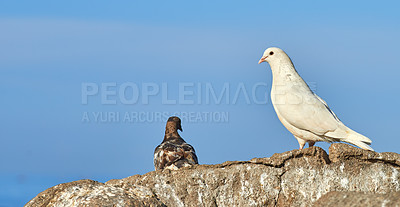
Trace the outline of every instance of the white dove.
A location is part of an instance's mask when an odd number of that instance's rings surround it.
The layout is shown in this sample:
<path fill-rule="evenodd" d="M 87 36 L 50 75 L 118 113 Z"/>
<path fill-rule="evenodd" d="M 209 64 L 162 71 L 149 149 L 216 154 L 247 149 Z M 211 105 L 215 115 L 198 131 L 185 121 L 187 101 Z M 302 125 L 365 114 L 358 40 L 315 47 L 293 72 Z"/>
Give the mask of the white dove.
<path fill-rule="evenodd" d="M 374 151 L 369 145 L 372 143 L 370 139 L 352 130 L 343 124 L 335 114 L 328 106 L 324 100 L 311 91 L 309 87 L 297 72 L 289 56 L 282 50 L 275 47 L 271 47 L 266 50 L 259 62 L 259 64 L 265 61 L 269 63 L 272 71 L 273 79 L 271 93 L 271 99 L 274 108 L 279 119 L 282 123 L 294 136 L 297 139 L 301 150 L 308 141 L 310 147 L 319 141 L 332 142 L 345 142 L 353 144 L 363 149 Z"/>

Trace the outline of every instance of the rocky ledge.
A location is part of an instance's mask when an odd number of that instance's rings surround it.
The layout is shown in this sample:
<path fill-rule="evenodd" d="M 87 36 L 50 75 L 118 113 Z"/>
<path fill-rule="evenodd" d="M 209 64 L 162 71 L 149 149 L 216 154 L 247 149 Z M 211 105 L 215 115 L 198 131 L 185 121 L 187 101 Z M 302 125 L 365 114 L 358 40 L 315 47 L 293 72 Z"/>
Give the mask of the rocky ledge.
<path fill-rule="evenodd" d="M 174 171 L 167 170 L 150 172 L 143 175 L 135 175 L 127 178 L 101 183 L 89 180 L 83 180 L 57 185 L 42 192 L 25 205 L 28 206 L 313 206 L 400 206 L 400 154 L 388 152 L 380 153 L 362 150 L 345 144 L 332 144 L 329 150 L 329 156 L 322 148 L 314 147 L 277 154 L 269 158 L 255 158 L 249 161 L 236 161 L 213 165 L 199 165 Z"/>

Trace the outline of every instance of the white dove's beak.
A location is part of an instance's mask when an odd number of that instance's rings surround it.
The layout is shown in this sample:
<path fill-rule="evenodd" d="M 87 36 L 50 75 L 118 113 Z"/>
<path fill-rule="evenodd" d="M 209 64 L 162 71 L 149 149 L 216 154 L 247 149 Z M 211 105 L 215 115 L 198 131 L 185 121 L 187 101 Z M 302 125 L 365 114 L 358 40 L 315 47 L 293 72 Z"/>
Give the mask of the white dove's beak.
<path fill-rule="evenodd" d="M 265 59 L 269 56 L 264 56 L 259 60 L 258 64 L 259 64 L 265 61 Z"/>

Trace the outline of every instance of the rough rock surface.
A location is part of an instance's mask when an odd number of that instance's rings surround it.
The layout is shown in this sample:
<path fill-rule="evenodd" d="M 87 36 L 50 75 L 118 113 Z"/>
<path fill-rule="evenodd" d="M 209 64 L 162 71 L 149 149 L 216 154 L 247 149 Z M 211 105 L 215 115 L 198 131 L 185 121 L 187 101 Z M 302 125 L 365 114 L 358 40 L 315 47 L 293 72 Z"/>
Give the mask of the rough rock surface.
<path fill-rule="evenodd" d="M 58 185 L 41 193 L 29 202 L 26 206 L 46 206 L 50 204 L 61 206 L 81 205 L 94 206 L 98 205 L 107 206 L 169 206 L 311 206 L 322 202 L 331 202 L 334 207 L 334 197 L 343 198 L 344 194 L 338 193 L 345 192 L 352 196 L 357 196 L 349 193 L 368 193 L 380 198 L 378 194 L 387 194 L 394 197 L 400 190 L 400 155 L 395 153 L 377 153 L 360 149 L 344 144 L 331 144 L 329 156 L 322 148 L 314 147 L 277 154 L 269 158 L 255 158 L 249 161 L 236 161 L 215 165 L 199 165 L 174 171 L 167 170 L 150 172 L 144 175 L 136 175 L 118 180 L 110 180 L 104 184 L 87 180 Z M 397 202 L 393 199 L 387 202 Z M 368 204 L 362 206 L 373 206 Z M 323 199 L 316 202 L 319 198 Z"/>
<path fill-rule="evenodd" d="M 92 207 L 105 206 L 103 207 L 112 206 L 165 206 L 162 202 L 158 201 L 153 193 L 148 188 L 137 186 L 133 186 L 128 189 L 119 188 L 90 180 L 81 180 L 57 185 L 42 192 L 24 206 L 83 206 Z"/>
<path fill-rule="evenodd" d="M 336 207 L 343 206 L 348 207 L 371 206 L 396 207 L 400 207 L 400 192 L 389 193 L 385 194 L 378 194 L 358 192 L 329 192 L 323 196 L 314 203 L 314 207 Z"/>

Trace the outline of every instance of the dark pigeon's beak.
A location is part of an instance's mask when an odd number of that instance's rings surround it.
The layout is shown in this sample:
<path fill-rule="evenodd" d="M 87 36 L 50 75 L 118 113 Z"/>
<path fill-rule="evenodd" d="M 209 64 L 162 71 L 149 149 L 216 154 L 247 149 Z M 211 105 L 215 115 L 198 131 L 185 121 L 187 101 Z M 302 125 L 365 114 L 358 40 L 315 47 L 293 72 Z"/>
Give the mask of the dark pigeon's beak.
<path fill-rule="evenodd" d="M 176 128 L 179 130 L 183 132 L 181 125 L 180 125 Z"/>
<path fill-rule="evenodd" d="M 259 60 L 258 64 L 260 64 L 265 61 L 265 59 L 269 56 L 264 56 Z"/>

